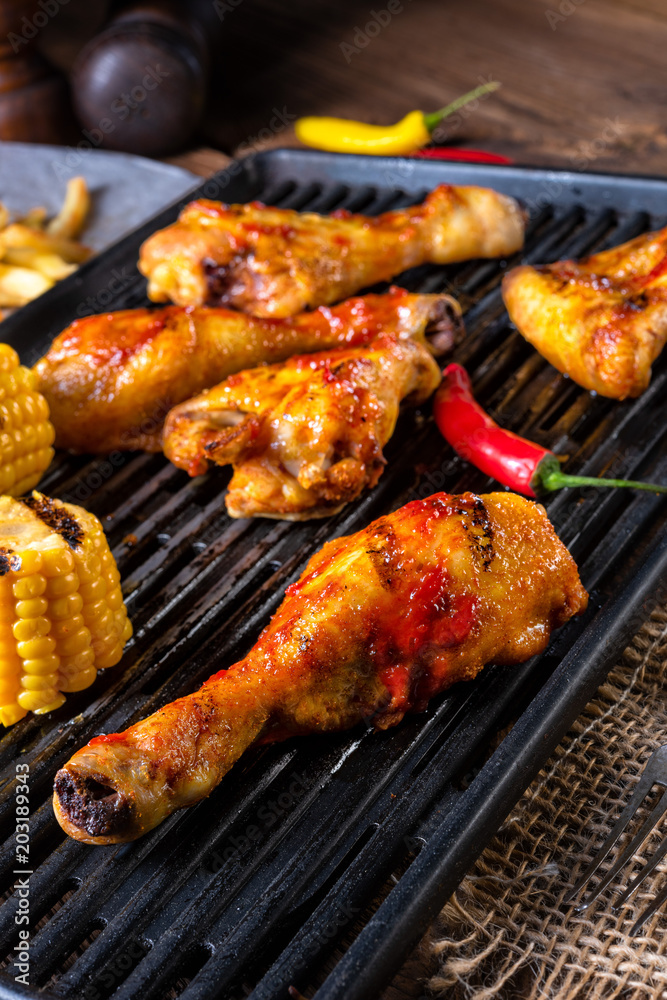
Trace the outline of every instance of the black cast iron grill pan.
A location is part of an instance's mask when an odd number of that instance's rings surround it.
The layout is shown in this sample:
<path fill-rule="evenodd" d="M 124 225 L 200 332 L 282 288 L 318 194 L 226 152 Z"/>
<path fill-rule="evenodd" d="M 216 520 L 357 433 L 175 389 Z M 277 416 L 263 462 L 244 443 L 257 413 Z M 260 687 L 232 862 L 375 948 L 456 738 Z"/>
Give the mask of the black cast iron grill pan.
<path fill-rule="evenodd" d="M 445 447 L 426 408 L 404 414 L 387 451 L 388 467 L 377 488 L 332 519 L 304 524 L 227 518 L 222 497 L 229 476 L 221 469 L 193 481 L 158 456 L 116 453 L 109 459 L 59 455 L 40 487 L 47 493 L 82 504 L 102 518 L 120 569 L 135 633 L 120 664 L 49 717 L 25 719 L 0 738 L 0 956 L 0 997 L 226 1000 L 287 1000 L 289 985 L 321 1000 L 359 1000 L 377 996 L 586 702 L 652 606 L 663 598 L 661 583 L 667 567 L 666 505 L 656 495 L 579 489 L 552 496 L 547 504 L 552 521 L 576 558 L 592 598 L 588 614 L 557 633 L 545 654 L 517 668 L 488 667 L 475 682 L 458 686 L 390 732 L 355 731 L 265 747 L 245 755 L 206 802 L 173 816 L 142 840 L 118 847 L 90 848 L 63 837 L 49 802 L 55 771 L 94 734 L 121 730 L 245 654 L 312 552 L 333 536 L 358 530 L 375 517 L 435 491 L 497 488 Z M 468 335 L 455 356 L 472 371 L 478 397 L 505 425 L 570 456 L 567 471 L 667 481 L 664 414 L 667 359 L 656 362 L 651 388 L 638 400 L 621 404 L 592 396 L 556 373 L 510 327 L 498 289 L 503 270 L 521 260 L 542 262 L 601 249 L 663 224 L 667 215 L 667 183 L 657 180 L 279 151 L 249 158 L 203 185 L 198 194 L 230 201 L 259 200 L 299 209 L 328 211 L 341 207 L 373 214 L 419 200 L 439 182 L 486 184 L 521 198 L 532 213 L 525 251 L 512 260 L 414 269 L 397 282 L 414 291 L 450 291 L 465 304 Z M 31 364 L 45 351 L 51 338 L 78 315 L 145 304 L 145 283 L 134 268 L 141 240 L 176 218 L 177 204 L 4 322 L 1 333 Z M 14 775 L 16 761 L 29 763 L 31 805 L 31 986 L 16 983 L 12 953 L 16 940 Z M 513 719 L 515 726 L 489 757 L 496 734 Z"/>

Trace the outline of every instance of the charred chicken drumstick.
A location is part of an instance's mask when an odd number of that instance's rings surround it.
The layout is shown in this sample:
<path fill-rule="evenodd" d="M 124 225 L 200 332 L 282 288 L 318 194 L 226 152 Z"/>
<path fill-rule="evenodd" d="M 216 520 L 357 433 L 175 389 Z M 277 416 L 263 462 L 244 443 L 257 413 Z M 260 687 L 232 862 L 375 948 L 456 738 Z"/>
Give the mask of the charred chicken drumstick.
<path fill-rule="evenodd" d="M 141 247 L 139 269 L 148 279 L 148 297 L 157 302 L 171 301 L 181 305 L 224 305 L 259 316 L 287 317 L 306 309 L 337 301 L 379 281 L 388 280 L 408 268 L 425 263 L 445 264 L 474 258 L 503 256 L 519 249 L 523 245 L 524 219 L 514 199 L 485 188 L 440 185 L 419 205 L 373 217 L 352 214 L 342 210 L 326 216 L 264 206 L 258 202 L 236 205 L 204 200 L 192 202 L 181 213 L 176 223 L 152 235 Z"/>
<path fill-rule="evenodd" d="M 331 541 L 310 560 L 300 579 L 287 590 L 283 603 L 246 658 L 210 678 L 199 691 L 175 701 L 122 733 L 96 737 L 56 774 L 54 806 L 59 822 L 68 835 L 94 845 L 132 840 L 159 824 L 170 812 L 206 797 L 249 746 L 301 734 L 346 729 L 366 720 L 381 729 L 397 724 L 407 711 L 423 708 L 431 697 L 457 681 L 473 677 L 488 661 L 513 665 L 545 649 L 551 630 L 585 609 L 587 598 L 571 556 L 559 541 L 541 506 L 511 493 L 453 496 L 442 493 L 411 503 L 353 535 Z"/>
<path fill-rule="evenodd" d="M 422 338 L 395 338 L 383 333 L 366 348 L 342 349 L 295 357 L 282 364 L 256 368 L 235 374 L 220 385 L 172 409 L 164 426 L 163 445 L 167 458 L 194 476 L 206 472 L 210 463 L 233 464 L 234 472 L 226 498 L 227 509 L 232 517 L 264 516 L 295 520 L 331 515 L 379 480 L 384 464 L 382 449 L 394 431 L 402 398 L 418 405 L 436 390 L 442 375 Z"/>
<path fill-rule="evenodd" d="M 522 266 L 509 271 L 503 282 L 503 296 L 510 315 L 520 332 L 555 367 L 585 388 L 616 399 L 639 396 L 649 385 L 652 364 L 662 350 L 667 338 L 667 232 L 666 228 L 660 231 L 644 234 L 624 244 L 578 261 L 568 260 L 538 267 Z"/>
<path fill-rule="evenodd" d="M 46 356 L 35 365 L 39 388 L 48 401 L 58 446 L 80 452 L 107 453 L 116 449 L 160 451 L 163 419 L 173 406 L 245 368 L 286 359 L 292 355 L 340 346 L 364 345 L 383 332 L 403 337 L 426 334 L 435 352 L 449 349 L 460 330 L 460 306 L 447 295 L 414 295 L 394 287 L 386 294 L 351 299 L 333 308 L 324 308 L 286 320 L 259 319 L 226 309 L 189 309 L 173 306 L 157 310 L 139 309 L 88 317 L 75 322 L 56 338 Z"/>

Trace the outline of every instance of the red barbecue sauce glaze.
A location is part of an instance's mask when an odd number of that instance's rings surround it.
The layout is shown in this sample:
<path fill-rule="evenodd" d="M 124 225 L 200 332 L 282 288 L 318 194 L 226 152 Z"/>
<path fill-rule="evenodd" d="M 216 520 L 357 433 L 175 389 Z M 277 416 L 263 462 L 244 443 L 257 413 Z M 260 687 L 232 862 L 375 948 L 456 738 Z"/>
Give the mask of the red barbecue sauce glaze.
<path fill-rule="evenodd" d="M 123 742 L 125 741 L 125 733 L 114 733 L 110 734 L 102 734 L 90 740 L 88 744 L 89 747 L 100 745 L 105 745 Z"/>
<path fill-rule="evenodd" d="M 416 683 L 425 680 L 422 676 L 428 668 L 426 657 L 428 653 L 438 653 L 462 642 L 469 634 L 476 619 L 477 600 L 471 594 L 452 594 L 451 578 L 445 570 L 437 566 L 429 570 L 418 584 L 396 602 L 397 615 L 382 623 L 381 637 L 376 645 L 375 656 L 379 679 L 388 689 L 394 705 L 407 708 L 412 702 L 411 692 Z M 439 685 L 434 677 L 430 685 L 427 678 L 425 687 L 434 693 L 439 689 Z"/>

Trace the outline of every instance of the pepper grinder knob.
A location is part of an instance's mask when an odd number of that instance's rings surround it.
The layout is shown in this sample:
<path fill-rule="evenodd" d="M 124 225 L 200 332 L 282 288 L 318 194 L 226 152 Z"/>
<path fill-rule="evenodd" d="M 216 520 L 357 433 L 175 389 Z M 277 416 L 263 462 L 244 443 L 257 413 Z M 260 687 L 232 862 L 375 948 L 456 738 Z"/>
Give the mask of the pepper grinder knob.
<path fill-rule="evenodd" d="M 95 146 L 152 156 L 163 156 L 181 149 L 193 134 L 202 116 L 213 46 L 218 38 L 220 19 L 212 16 L 213 5 L 209 3 L 182 3 L 166 1 L 162 3 L 138 3 L 122 10 L 107 27 L 83 48 L 72 69 L 72 92 L 75 111 L 82 125 L 84 138 Z"/>

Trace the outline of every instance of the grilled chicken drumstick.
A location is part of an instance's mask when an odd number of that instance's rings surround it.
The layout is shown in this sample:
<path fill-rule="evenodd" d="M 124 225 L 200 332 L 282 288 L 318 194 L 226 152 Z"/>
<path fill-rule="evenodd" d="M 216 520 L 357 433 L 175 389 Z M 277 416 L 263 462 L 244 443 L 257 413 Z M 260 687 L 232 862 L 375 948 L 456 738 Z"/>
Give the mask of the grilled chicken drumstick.
<path fill-rule="evenodd" d="M 503 295 L 510 316 L 523 336 L 555 367 L 585 388 L 615 399 L 639 396 L 649 385 L 652 364 L 662 350 L 667 338 L 667 232 L 666 228 L 660 231 L 644 234 L 622 245 L 578 261 L 568 260 L 538 267 L 522 266 L 511 270 L 503 279 Z"/>
<path fill-rule="evenodd" d="M 402 337 L 426 335 L 435 352 L 450 349 L 461 328 L 459 304 L 447 295 L 414 295 L 394 287 L 386 294 L 351 299 L 332 308 L 324 308 L 286 320 L 259 319 L 226 309 L 189 309 L 173 306 L 157 310 L 139 309 L 92 316 L 76 321 L 56 338 L 46 356 L 35 365 L 39 388 L 48 401 L 58 446 L 80 452 L 107 453 L 116 449 L 160 451 L 163 420 L 173 406 L 245 368 L 286 359 L 292 355 L 346 345 L 364 345 L 384 332 Z"/>
<path fill-rule="evenodd" d="M 395 338 L 383 333 L 366 348 L 340 349 L 292 358 L 284 363 L 240 372 L 213 389 L 174 408 L 167 417 L 163 437 L 164 452 L 170 460 L 193 476 L 206 472 L 210 464 L 233 464 L 234 472 L 226 498 L 227 509 L 232 517 L 266 516 L 295 520 L 332 515 L 364 490 L 376 484 L 385 466 L 382 450 L 394 431 L 402 398 L 416 404 L 424 401 L 436 390 L 442 375 L 422 338 Z"/>
<path fill-rule="evenodd" d="M 170 301 L 182 305 L 224 305 L 259 316 L 288 317 L 306 309 L 337 301 L 379 281 L 388 280 L 408 268 L 425 263 L 445 264 L 474 258 L 503 256 L 522 248 L 525 218 L 514 199 L 486 188 L 440 185 L 419 205 L 371 217 L 339 211 L 327 216 L 263 206 L 259 201 L 234 206 L 207 200 L 194 201 L 183 209 L 177 222 L 151 236 L 141 247 L 139 269 L 149 279 L 148 294 L 156 302 Z"/>
<path fill-rule="evenodd" d="M 366 720 L 381 729 L 397 724 L 408 710 L 424 708 L 428 699 L 457 681 L 473 677 L 488 661 L 513 665 L 545 649 L 551 630 L 585 609 L 587 597 L 570 554 L 559 541 L 541 506 L 510 493 L 453 496 L 442 493 L 411 503 L 353 535 L 331 541 L 315 554 L 246 658 L 210 678 L 199 691 L 174 702 L 120 734 L 96 737 L 56 774 L 54 806 L 59 823 L 69 835 L 93 845 L 132 840 L 159 824 L 170 812 L 206 797 L 249 746 L 301 734 L 346 729 Z"/>

